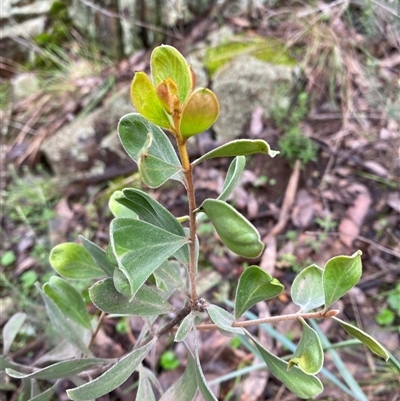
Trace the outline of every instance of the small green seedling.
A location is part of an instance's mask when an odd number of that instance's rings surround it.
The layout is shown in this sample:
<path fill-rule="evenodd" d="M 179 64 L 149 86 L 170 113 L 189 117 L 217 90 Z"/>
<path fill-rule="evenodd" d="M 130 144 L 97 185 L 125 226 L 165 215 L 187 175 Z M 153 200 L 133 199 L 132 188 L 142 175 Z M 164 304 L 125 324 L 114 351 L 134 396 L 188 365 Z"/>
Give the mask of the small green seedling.
<path fill-rule="evenodd" d="M 16 257 L 13 251 L 11 250 L 7 250 L 9 251 L 4 252 L 1 257 L 1 262 L 0 262 L 2 266 L 8 266 L 12 265 L 16 261 Z"/>
<path fill-rule="evenodd" d="M 178 218 L 146 192 L 131 187 L 116 191 L 109 202 L 114 217 L 110 226 L 108 247 L 104 250 L 84 237 L 80 238 L 82 244 L 66 243 L 57 245 L 50 254 L 50 263 L 58 274 L 42 286 L 36 285 L 45 303 L 49 317 L 54 327 L 79 356 L 71 359 L 69 352 L 44 368 L 17 365 L 10 359 L 2 358 L 7 374 L 26 383 L 35 383 L 35 392 L 26 395 L 23 399 L 34 399 L 44 379 L 51 382 L 41 396 L 50 398 L 56 388 L 58 379 L 67 377 L 77 386 L 66 391 L 70 399 L 80 401 L 97 399 L 119 387 L 136 371 L 139 375 L 137 401 L 155 400 L 153 388 L 162 389 L 156 377 L 148 368 L 145 360 L 162 336 L 170 335 L 177 342 L 183 342 L 187 349 L 187 360 L 184 374 L 161 396 L 160 401 L 172 400 L 183 401 L 193 400 L 199 391 L 204 400 L 217 400 L 205 378 L 201 365 L 199 331 L 218 330 L 227 336 L 238 337 L 244 342 L 250 340 L 269 371 L 299 398 L 308 399 L 322 393 L 323 385 L 316 375 L 322 370 L 324 355 L 319 336 L 306 320 L 313 319 L 333 319 L 351 336 L 361 341 L 374 353 L 386 360 L 390 356 L 378 342 L 358 328 L 338 318 L 339 310 L 333 308 L 334 303 L 356 285 L 361 276 L 362 268 L 360 250 L 349 256 L 338 256 L 329 260 L 323 269 L 315 265 L 309 266 L 297 275 L 291 288 L 291 297 L 299 309 L 297 313 L 252 320 L 243 319 L 249 309 L 260 302 L 277 297 L 284 289 L 284 285 L 254 263 L 245 268 L 237 284 L 233 313 L 205 299 L 198 293 L 197 280 L 199 253 L 198 220 L 208 219 L 228 249 L 245 258 L 256 259 L 262 254 L 264 245 L 256 228 L 226 201 L 239 181 L 248 155 L 260 153 L 272 158 L 277 155 L 264 140 L 236 140 L 215 148 L 194 161 L 189 160 L 187 141 L 210 127 L 219 115 L 218 99 L 210 89 L 196 88 L 196 75 L 180 53 L 171 46 L 156 47 L 151 56 L 151 78 L 142 72 L 136 73 L 131 86 L 132 101 L 138 112 L 126 115 L 119 121 L 118 130 L 123 147 L 138 166 L 143 182 L 151 188 L 157 188 L 169 180 L 179 181 L 187 191 L 188 215 Z M 121 318 L 125 316 L 141 316 L 147 321 L 133 348 L 119 359 L 95 358 L 92 353 L 92 344 L 105 317 Z M 247 327 L 281 320 L 297 320 L 304 331 L 296 350 L 285 360 L 264 347 Z M 195 201 L 193 170 L 203 161 L 219 157 L 232 158 L 221 194 L 216 199 L 206 198 L 199 207 Z M 86 304 L 76 284 L 89 279 L 92 283 L 88 292 L 93 306 L 101 311 L 96 317 L 88 313 Z M 175 368 L 179 362 L 169 349 L 161 358 L 160 365 L 166 369 Z M 169 302 L 173 291 L 178 291 L 186 301 L 178 309 Z M 19 327 L 7 328 L 6 338 L 11 339 Z M 171 133 L 176 143 L 177 152 L 163 129 Z M 86 370 L 92 373 L 77 376 Z"/>
<path fill-rule="evenodd" d="M 168 370 L 173 370 L 177 368 L 180 364 L 179 360 L 173 351 L 169 350 L 163 353 L 160 358 L 160 365 L 163 369 Z"/>
<path fill-rule="evenodd" d="M 396 287 L 389 291 L 384 294 L 380 294 L 385 296 L 388 306 L 381 309 L 379 313 L 375 319 L 378 324 L 384 326 L 389 326 L 393 324 L 396 318 L 400 318 L 400 284 L 397 284 Z"/>

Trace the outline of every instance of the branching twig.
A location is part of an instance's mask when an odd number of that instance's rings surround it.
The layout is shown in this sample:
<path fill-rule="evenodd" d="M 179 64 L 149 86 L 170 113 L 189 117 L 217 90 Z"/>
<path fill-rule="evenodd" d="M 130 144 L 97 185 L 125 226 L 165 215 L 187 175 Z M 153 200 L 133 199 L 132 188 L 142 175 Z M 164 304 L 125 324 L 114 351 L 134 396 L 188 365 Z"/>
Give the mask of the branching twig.
<path fill-rule="evenodd" d="M 197 300 L 196 277 L 196 248 L 195 244 L 196 240 L 196 230 L 197 226 L 195 212 L 196 206 L 194 185 L 193 184 L 193 177 L 192 172 L 193 168 L 190 163 L 186 145 L 186 141 L 181 141 L 177 139 L 179 152 L 183 169 L 184 171 L 186 182 L 186 188 L 189 206 L 189 225 L 190 229 L 189 238 L 189 264 L 188 268 L 189 284 L 189 289 L 192 307 Z M 178 134 L 176 138 L 179 138 Z"/>
<path fill-rule="evenodd" d="M 232 323 L 232 327 L 247 327 L 261 324 L 266 323 L 271 323 L 275 322 L 292 320 L 296 320 L 300 318 L 309 319 L 321 319 L 330 318 L 337 315 L 341 311 L 334 309 L 332 310 L 308 313 L 300 313 L 290 314 L 278 316 L 272 316 L 259 319 L 252 320 L 238 321 Z M 202 324 L 195 327 L 197 328 L 195 329 L 202 330 L 218 329 L 218 326 L 215 324 Z"/>
<path fill-rule="evenodd" d="M 192 308 L 190 304 L 188 304 L 184 306 L 184 308 L 179 311 L 175 317 L 158 331 L 156 335 L 157 337 L 161 337 L 162 335 L 166 334 L 171 331 L 173 327 L 180 323 L 192 310 Z"/>

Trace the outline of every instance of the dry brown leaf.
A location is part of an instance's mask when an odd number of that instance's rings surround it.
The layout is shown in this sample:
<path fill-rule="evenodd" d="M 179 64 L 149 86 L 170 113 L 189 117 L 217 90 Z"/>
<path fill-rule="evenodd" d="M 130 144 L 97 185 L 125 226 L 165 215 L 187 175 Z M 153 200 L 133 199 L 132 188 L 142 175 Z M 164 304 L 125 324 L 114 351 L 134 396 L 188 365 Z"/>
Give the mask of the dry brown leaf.
<path fill-rule="evenodd" d="M 370 194 L 366 191 L 360 193 L 356 198 L 352 206 L 347 209 L 345 217 L 341 221 L 339 225 L 338 229 L 340 236 L 340 240 L 345 246 L 351 247 L 353 242 L 355 238 L 359 235 L 362 223 L 368 211 L 372 201 Z"/>
<path fill-rule="evenodd" d="M 203 344 L 200 357 L 202 360 L 207 361 L 207 367 L 209 364 L 213 365 L 212 373 L 219 373 L 214 370 L 218 367 L 214 366 L 214 362 L 216 363 L 219 356 L 229 344 L 232 339 L 222 334 L 218 330 L 214 330 L 203 334 Z M 212 371 L 209 369 L 210 373 Z"/>
<path fill-rule="evenodd" d="M 386 178 L 386 176 L 387 178 L 389 173 L 388 170 L 379 163 L 373 160 L 369 160 L 363 163 L 364 167 L 372 173 L 378 176 Z"/>
<path fill-rule="evenodd" d="M 249 193 L 243 187 L 239 186 L 237 186 L 234 190 L 232 196 L 233 201 L 234 199 L 235 204 L 238 209 L 245 209 L 247 206 L 249 198 Z"/>
<path fill-rule="evenodd" d="M 259 207 L 258 202 L 254 194 L 250 193 L 248 198 L 247 209 L 247 217 L 251 219 L 258 215 L 259 210 Z"/>
<path fill-rule="evenodd" d="M 248 18 L 238 17 L 232 17 L 230 21 L 233 24 L 239 27 L 244 28 L 248 28 L 251 26 L 250 22 Z"/>
<path fill-rule="evenodd" d="M 14 270 L 13 272 L 13 276 L 18 276 L 22 274 L 24 272 L 30 269 L 36 265 L 37 264 L 37 260 L 34 258 L 30 256 L 26 257 L 25 256 L 21 262 L 18 261 L 17 266 Z"/>
<path fill-rule="evenodd" d="M 380 139 L 385 140 L 390 140 L 397 139 L 399 136 L 398 132 L 395 131 L 397 130 L 391 130 L 387 128 L 383 127 L 380 131 Z"/>
<path fill-rule="evenodd" d="M 314 215 L 314 206 L 313 197 L 304 189 L 300 189 L 296 196 L 295 203 L 292 209 L 291 218 L 292 222 L 296 227 L 305 228 L 309 226 L 313 219 Z"/>
<path fill-rule="evenodd" d="M 250 125 L 250 135 L 253 136 L 259 136 L 263 130 L 264 126 L 262 116 L 263 118 L 263 109 L 260 107 L 256 107 L 253 112 L 251 116 Z"/>
<path fill-rule="evenodd" d="M 220 170 L 218 170 L 213 168 L 207 169 L 199 167 L 196 172 L 197 175 L 196 188 L 198 190 L 204 189 L 212 191 L 216 193 L 220 193 L 222 191 L 223 185 L 224 180 Z"/>
<path fill-rule="evenodd" d="M 386 204 L 389 206 L 394 210 L 399 213 L 400 213 L 400 193 L 398 192 L 391 192 L 387 197 Z"/>
<path fill-rule="evenodd" d="M 51 219 L 50 223 L 51 227 L 50 233 L 51 243 L 56 244 L 62 242 L 66 240 L 66 235 L 70 229 L 70 225 L 73 220 L 74 215 L 74 211 L 70 207 L 68 203 L 67 199 L 64 198 L 59 201 L 55 207 L 55 216 Z"/>
<path fill-rule="evenodd" d="M 267 236 L 267 237 L 263 239 L 263 241 L 265 245 L 265 249 L 260 263 L 260 267 L 272 276 L 274 276 L 277 253 L 277 246 L 276 237 L 271 237 Z"/>
<path fill-rule="evenodd" d="M 357 304 L 358 306 L 363 305 L 367 305 L 368 300 L 366 294 L 358 287 L 354 287 L 350 289 L 348 293 L 350 297 L 352 297 Z"/>
<path fill-rule="evenodd" d="M 400 65 L 400 54 L 398 53 L 393 53 L 392 55 L 383 59 L 378 61 L 379 66 L 385 68 L 393 68 L 398 65 Z"/>
<path fill-rule="evenodd" d="M 93 350 L 96 357 L 105 358 L 117 358 L 123 356 L 125 352 L 120 344 L 116 342 L 105 333 L 103 329 L 100 329 L 96 336 L 94 343 Z"/>
<path fill-rule="evenodd" d="M 281 321 L 276 324 L 276 330 L 285 335 L 288 334 L 294 340 L 300 338 L 301 334 L 301 328 L 296 320 L 287 320 L 285 321 Z M 299 306 L 291 302 L 285 306 L 281 312 L 281 315 L 291 314 L 299 312 Z"/>

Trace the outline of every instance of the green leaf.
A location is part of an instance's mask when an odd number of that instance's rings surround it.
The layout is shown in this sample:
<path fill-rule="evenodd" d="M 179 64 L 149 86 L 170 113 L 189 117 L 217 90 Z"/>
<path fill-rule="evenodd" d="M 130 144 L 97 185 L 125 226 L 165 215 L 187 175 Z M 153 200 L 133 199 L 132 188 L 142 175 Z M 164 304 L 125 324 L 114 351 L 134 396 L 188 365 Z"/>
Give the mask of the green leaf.
<path fill-rule="evenodd" d="M 76 388 L 68 390 L 67 391 L 68 396 L 73 400 L 79 401 L 92 400 L 109 393 L 124 383 L 137 368 L 152 348 L 157 338 L 155 338 L 147 344 L 127 354 L 108 370 L 97 378 Z"/>
<path fill-rule="evenodd" d="M 335 383 L 337 379 L 334 380 L 330 379 L 332 383 L 334 383 L 346 393 L 352 396 L 355 400 L 360 401 L 369 401 L 368 398 L 353 375 L 348 369 L 346 365 L 341 356 L 336 352 L 335 347 L 331 343 L 324 332 L 314 319 L 310 319 L 309 323 L 310 323 L 319 336 L 322 345 L 329 355 L 333 364 L 340 375 L 344 380 L 346 384 L 345 387 L 341 381 Z M 332 374 L 326 369 L 324 367 L 322 371 L 327 379 Z"/>
<path fill-rule="evenodd" d="M 84 237 L 80 235 L 79 238 L 85 248 L 89 253 L 98 266 L 105 272 L 108 277 L 112 277 L 115 267 L 108 261 L 107 256 L 105 251 L 97 245 L 92 242 Z"/>
<path fill-rule="evenodd" d="M 140 365 L 139 366 L 139 374 L 144 376 L 148 378 L 151 384 L 157 389 L 160 394 L 163 394 L 163 390 L 161 385 L 157 378 L 156 373 L 155 373 L 151 370 L 143 366 L 143 364 L 142 364 Z M 147 400 L 142 400 L 145 401 Z"/>
<path fill-rule="evenodd" d="M 151 146 L 148 151 L 148 155 L 158 159 L 163 160 L 166 164 L 175 166 L 178 169 L 182 169 L 181 163 L 171 142 L 165 133 L 157 126 L 148 121 L 138 113 L 132 113 L 124 116 L 120 121 L 118 127 L 118 131 L 121 142 L 125 150 L 134 161 L 138 164 L 140 153 L 148 139 L 148 133 L 151 133 L 152 137 Z M 182 171 L 177 172 L 179 173 L 169 177 L 184 183 L 185 181 L 184 176 Z"/>
<path fill-rule="evenodd" d="M 398 284 L 397 284 L 395 289 L 391 290 L 387 297 L 387 301 L 391 309 L 393 309 L 397 314 L 400 318 L 400 283 Z"/>
<path fill-rule="evenodd" d="M 323 349 L 317 333 L 301 318 L 298 318 L 303 327 L 303 332 L 299 343 L 293 355 L 288 364 L 288 371 L 294 366 L 298 366 L 304 373 L 311 375 L 317 374 L 323 368 L 324 354 Z"/>
<path fill-rule="evenodd" d="M 56 383 L 40 394 L 30 399 L 29 401 L 49 401 L 54 398 L 53 397 L 53 396 L 57 389 L 59 385 L 59 383 L 57 380 Z"/>
<path fill-rule="evenodd" d="M 379 325 L 384 326 L 388 326 L 392 325 L 395 319 L 395 313 L 391 310 L 387 308 L 384 308 L 380 310 L 378 315 L 375 316 L 375 320 Z"/>
<path fill-rule="evenodd" d="M 140 174 L 142 179 L 145 184 L 152 188 L 156 188 L 160 186 L 175 175 L 178 175 L 182 170 L 180 166 L 173 164 L 168 163 L 161 158 L 156 157 L 150 154 L 149 150 L 151 146 L 152 142 L 152 134 L 149 132 L 147 136 L 147 139 L 143 147 L 139 153 L 138 166 Z"/>
<path fill-rule="evenodd" d="M 326 263 L 323 274 L 323 284 L 325 296 L 325 309 L 329 308 L 333 303 L 339 299 L 353 287 L 354 287 L 360 278 L 362 273 L 361 251 L 358 251 L 351 256 L 337 256 L 332 258 Z"/>
<path fill-rule="evenodd" d="M 177 331 L 176 332 L 174 340 L 175 342 L 179 342 L 184 340 L 190 332 L 192 330 L 195 319 L 197 315 L 196 313 L 192 311 L 183 319 L 179 326 Z"/>
<path fill-rule="evenodd" d="M 246 159 L 245 156 L 237 156 L 232 162 L 229 167 L 225 180 L 221 194 L 219 195 L 217 199 L 222 201 L 226 201 L 233 191 L 240 180 L 243 171 L 246 163 Z"/>
<path fill-rule="evenodd" d="M 244 217 L 231 206 L 225 202 L 213 199 L 206 199 L 202 204 L 199 209 L 205 212 L 212 222 L 218 234 L 223 242 L 230 250 L 239 255 L 249 258 L 256 258 L 262 253 L 264 246 L 260 239 L 260 235 L 254 226 Z"/>
<path fill-rule="evenodd" d="M 323 285 L 323 270 L 315 265 L 310 265 L 298 274 L 293 281 L 291 291 L 291 296 L 294 303 L 300 306 L 302 312 L 307 312 L 324 304 L 325 300 L 325 297 Z"/>
<path fill-rule="evenodd" d="M 157 188 L 162 185 L 168 180 L 172 178 L 172 179 L 180 173 L 182 169 L 178 166 L 167 163 L 163 160 L 155 157 L 151 155 L 147 155 L 139 158 L 139 170 L 142 179 L 145 184 L 151 188 Z"/>
<path fill-rule="evenodd" d="M 135 315 L 138 316 L 148 316 L 162 314 L 174 311 L 173 310 L 172 306 L 160 296 L 157 292 L 146 286 L 141 287 L 136 294 L 135 298 L 131 301 L 126 297 L 115 289 L 113 279 L 108 278 L 94 284 L 89 290 L 89 295 L 92 301 L 97 308 L 109 314 Z"/>
<path fill-rule="evenodd" d="M 117 201 L 136 213 L 141 219 L 153 225 L 164 229 L 174 234 L 181 236 L 186 236 L 182 226 L 178 221 L 166 208 L 146 193 L 137 189 L 131 188 L 127 188 L 122 191 L 122 196 L 116 198 Z M 188 246 L 186 244 L 174 255 L 185 264 L 189 263 L 189 255 Z"/>
<path fill-rule="evenodd" d="M 4 326 L 2 331 L 3 345 L 3 355 L 7 354 L 14 340 L 24 323 L 26 319 L 26 313 L 16 313 L 8 319 Z"/>
<path fill-rule="evenodd" d="M 22 391 L 19 397 L 19 401 L 29 401 L 31 397 L 35 392 L 36 386 L 34 380 L 28 379 L 22 379 Z"/>
<path fill-rule="evenodd" d="M 113 252 L 111 244 L 109 243 L 105 251 L 106 257 L 107 262 L 112 266 L 113 266 L 114 270 L 111 274 L 111 276 L 114 276 L 118 266 L 118 262 Z"/>
<path fill-rule="evenodd" d="M 70 359 L 74 359 L 80 357 L 80 351 L 67 341 L 63 339 L 63 340 L 58 341 L 56 346 L 49 351 L 42 355 L 37 359 L 35 359 L 35 366 L 44 366 L 50 363 L 54 363 L 60 361 Z"/>
<path fill-rule="evenodd" d="M 134 297 L 136 293 L 149 277 L 164 261 L 175 253 L 179 249 L 188 242 L 188 238 L 171 233 L 144 221 L 124 218 L 116 218 L 111 222 L 110 229 L 111 246 L 114 254 L 118 261 L 119 269 L 123 271 L 130 283 L 131 297 Z"/>
<path fill-rule="evenodd" d="M 161 354 L 159 362 L 160 365 L 163 370 L 175 370 L 180 364 L 180 362 L 173 350 L 166 350 Z"/>
<path fill-rule="evenodd" d="M 50 254 L 49 260 L 52 267 L 63 277 L 71 279 L 92 279 L 104 277 L 104 273 L 102 269 L 99 268 L 88 251 L 82 246 L 78 244 L 70 242 L 57 245 L 53 248 Z"/>
<path fill-rule="evenodd" d="M 232 327 L 232 325 L 235 321 L 235 317 L 230 313 L 224 309 L 216 305 L 211 304 L 206 307 L 207 312 L 212 320 L 225 335 L 240 334 L 244 333 L 242 328 L 238 327 Z"/>
<path fill-rule="evenodd" d="M 25 366 L 23 365 L 17 364 L 4 358 L 1 354 L 0 356 L 0 371 L 2 371 L 6 369 L 7 368 L 11 368 L 16 369 L 21 368 L 25 368 Z"/>
<path fill-rule="evenodd" d="M 27 374 L 19 372 L 13 369 L 6 369 L 7 374 L 12 377 L 20 379 L 27 378 L 33 378 L 47 380 L 54 380 L 73 376 L 89 368 L 94 366 L 101 365 L 114 361 L 109 359 L 91 358 L 82 358 L 80 359 L 76 359 L 59 362 L 38 370 L 32 373 Z"/>
<path fill-rule="evenodd" d="M 84 301 L 82 297 L 75 288 L 71 286 L 68 282 L 61 278 L 56 276 L 52 276 L 48 283 L 44 284 L 43 289 L 44 293 L 51 298 L 63 314 L 68 318 L 86 328 L 90 331 L 92 329 L 91 320 Z"/>
<path fill-rule="evenodd" d="M 165 129 L 169 129 L 173 126 L 169 116 L 157 95 L 155 87 L 147 75 L 143 72 L 136 72 L 131 86 L 131 99 L 134 106 L 141 115 L 151 122 Z"/>
<path fill-rule="evenodd" d="M 306 399 L 316 396 L 322 392 L 323 388 L 322 384 L 318 378 L 312 375 L 308 375 L 296 366 L 288 371 L 288 363 L 274 355 L 265 348 L 252 336 L 246 331 L 247 335 L 251 338 L 269 369 L 271 373 L 287 387 L 292 393 L 296 394 L 299 398 Z"/>
<path fill-rule="evenodd" d="M 258 302 L 267 300 L 275 297 L 283 291 L 284 287 L 276 278 L 274 278 L 258 266 L 249 266 L 240 277 L 236 292 L 235 303 L 235 317 L 236 319 Z"/>
<path fill-rule="evenodd" d="M 116 217 L 137 218 L 137 214 L 116 200 L 122 196 L 123 196 L 122 191 L 114 191 L 110 198 L 108 203 L 110 211 L 111 211 L 114 217 Z"/>
<path fill-rule="evenodd" d="M 180 400 L 191 401 L 195 398 L 198 388 L 196 377 L 196 364 L 193 357 L 189 351 L 187 362 L 187 365 L 185 371 L 181 377 L 166 391 L 160 399 L 160 401 L 176 401 Z"/>
<path fill-rule="evenodd" d="M 371 336 L 360 329 L 336 317 L 331 318 L 338 322 L 349 335 L 359 340 L 364 344 L 374 353 L 382 358 L 387 361 L 389 359 L 389 355 L 382 345 Z"/>
<path fill-rule="evenodd" d="M 205 160 L 218 157 L 224 157 L 245 156 L 258 153 L 262 153 L 274 157 L 280 152 L 271 150 L 269 145 L 266 141 L 258 139 L 257 140 L 243 139 L 238 139 L 227 143 L 212 150 L 193 162 L 192 165 L 195 166 Z"/>
<path fill-rule="evenodd" d="M 197 332 L 194 339 L 195 345 L 195 370 L 197 382 L 197 385 L 204 400 L 207 401 L 218 401 L 209 386 L 206 380 L 203 372 L 201 366 L 198 350 L 198 345 Z M 188 347 L 188 355 L 191 355 L 191 351 Z"/>
<path fill-rule="evenodd" d="M 113 277 L 113 283 L 116 290 L 123 295 L 131 300 L 132 297 L 131 292 L 131 286 L 129 281 L 125 273 L 119 269 L 115 269 Z"/>
<path fill-rule="evenodd" d="M 156 401 L 149 377 L 147 373 L 148 371 L 146 368 L 145 370 L 141 364 L 139 367 L 139 380 L 138 391 L 136 397 L 136 401 Z"/>
<path fill-rule="evenodd" d="M 16 260 L 16 257 L 13 251 L 12 250 L 8 250 L 3 253 L 0 260 L 0 264 L 3 266 L 9 266 L 13 264 Z"/>
<path fill-rule="evenodd" d="M 180 133 L 185 138 L 201 133 L 208 129 L 217 120 L 219 113 L 219 104 L 215 95 L 211 90 L 203 88 L 199 88 L 190 95 L 182 111 L 180 123 Z"/>
<path fill-rule="evenodd" d="M 151 70 L 154 86 L 156 86 L 160 83 L 170 78 L 177 84 L 178 90 L 178 96 L 181 103 L 184 103 L 188 97 L 192 84 L 191 73 L 188 65 L 185 59 L 180 52 L 173 47 L 168 45 L 163 45 L 155 48 L 152 52 L 150 62 Z"/>
<path fill-rule="evenodd" d="M 79 349 L 82 353 L 87 355 L 91 355 L 91 353 L 87 347 L 85 343 L 85 337 L 87 337 L 85 334 L 90 332 L 81 326 L 66 318 L 59 308 L 49 296 L 45 294 L 38 284 L 36 284 L 36 287 L 39 291 L 46 304 L 47 313 L 51 321 L 54 328 L 58 331 L 60 335 L 70 343 Z"/>
<path fill-rule="evenodd" d="M 153 273 L 156 281 L 157 288 L 163 291 L 175 289 L 183 291 L 187 290 L 186 289 L 185 284 L 181 274 L 179 262 L 173 260 L 169 260 L 165 262 Z"/>

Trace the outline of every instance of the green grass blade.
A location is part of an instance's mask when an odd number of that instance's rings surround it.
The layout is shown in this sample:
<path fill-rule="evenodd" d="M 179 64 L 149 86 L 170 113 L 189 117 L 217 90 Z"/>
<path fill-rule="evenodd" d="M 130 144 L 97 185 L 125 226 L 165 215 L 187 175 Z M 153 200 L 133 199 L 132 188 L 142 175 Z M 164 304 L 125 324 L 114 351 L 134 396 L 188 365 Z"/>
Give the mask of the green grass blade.
<path fill-rule="evenodd" d="M 328 349 L 327 353 L 329 353 L 331 357 L 333 362 L 337 368 L 339 372 L 349 387 L 352 391 L 355 398 L 360 401 L 368 401 L 368 398 L 363 391 L 354 377 L 349 371 L 337 352 L 333 349 Z M 316 322 L 310 319 L 309 321 L 311 326 L 316 330 L 320 338 L 323 347 L 330 347 L 330 342 Z"/>
<path fill-rule="evenodd" d="M 296 348 L 296 345 L 268 324 L 261 324 L 260 327 L 266 332 L 288 349 L 293 352 Z M 350 396 L 355 397 L 355 395 L 351 389 L 350 389 L 344 384 L 334 375 L 325 368 L 322 368 L 321 373 L 323 375 L 330 381 L 344 392 Z M 249 311 L 245 313 L 246 317 L 250 319 L 256 319 L 259 317 Z M 234 307 L 234 303 L 228 300 L 223 301 L 229 306 L 233 308 Z M 325 350 L 325 343 L 321 340 L 322 345 Z M 330 344 L 327 345 L 330 346 Z"/>

